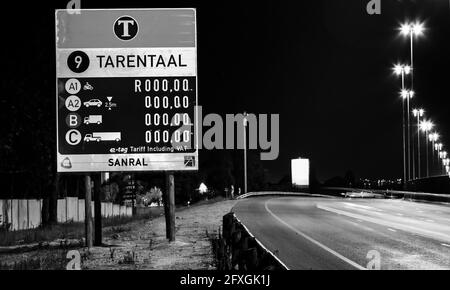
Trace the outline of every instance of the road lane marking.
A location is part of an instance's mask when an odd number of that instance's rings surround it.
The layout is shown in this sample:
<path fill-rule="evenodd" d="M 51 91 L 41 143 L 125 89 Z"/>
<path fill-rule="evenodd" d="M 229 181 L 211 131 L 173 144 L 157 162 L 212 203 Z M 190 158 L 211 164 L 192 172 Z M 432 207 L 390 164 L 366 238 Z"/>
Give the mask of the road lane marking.
<path fill-rule="evenodd" d="M 446 233 L 439 232 L 433 231 L 426 229 L 408 225 L 404 225 L 393 222 L 386 220 L 371 217 L 345 211 L 329 207 L 317 203 L 316 207 L 323 210 L 355 218 L 355 219 L 359 219 L 388 227 L 396 228 L 396 229 L 413 233 L 433 239 L 437 239 L 445 242 L 450 241 L 450 235 Z"/>
<path fill-rule="evenodd" d="M 344 219 L 342 220 L 345 221 L 359 228 L 369 231 L 372 231 L 370 232 L 374 231 L 373 229 L 365 226 L 358 223 L 354 222 Z"/>
<path fill-rule="evenodd" d="M 442 243 L 441 245 L 445 246 L 446 247 L 450 247 L 450 245 L 448 244 Z"/>
<path fill-rule="evenodd" d="M 393 232 L 397 232 L 395 229 L 389 228 L 388 229 L 388 230 Z"/>
<path fill-rule="evenodd" d="M 316 245 L 328 252 L 332 254 L 343 261 L 349 264 L 358 269 L 363 270 L 367 270 L 366 268 L 351 260 L 347 258 L 333 250 L 324 245 L 295 228 L 280 218 L 276 215 L 269 209 L 267 204 L 272 199 L 270 199 L 265 202 L 265 207 L 266 211 L 270 214 L 278 221 L 299 235 Z"/>
<path fill-rule="evenodd" d="M 344 204 L 350 207 L 354 207 L 363 209 L 368 210 L 373 210 L 383 212 L 383 210 L 379 209 L 374 207 L 361 205 L 352 203 L 343 202 L 343 204 Z"/>

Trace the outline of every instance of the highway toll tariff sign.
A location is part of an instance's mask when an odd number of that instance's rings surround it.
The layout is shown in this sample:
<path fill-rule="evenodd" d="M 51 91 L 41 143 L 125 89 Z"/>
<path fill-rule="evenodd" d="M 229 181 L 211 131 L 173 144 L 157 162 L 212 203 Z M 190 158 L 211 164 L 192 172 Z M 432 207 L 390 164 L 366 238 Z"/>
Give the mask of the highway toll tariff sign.
<path fill-rule="evenodd" d="M 56 28 L 57 119 L 57 172 L 165 171 L 198 170 L 197 125 L 197 68 L 196 19 L 195 8 L 177 9 L 81 9 L 78 14 L 67 10 L 55 10 Z"/>

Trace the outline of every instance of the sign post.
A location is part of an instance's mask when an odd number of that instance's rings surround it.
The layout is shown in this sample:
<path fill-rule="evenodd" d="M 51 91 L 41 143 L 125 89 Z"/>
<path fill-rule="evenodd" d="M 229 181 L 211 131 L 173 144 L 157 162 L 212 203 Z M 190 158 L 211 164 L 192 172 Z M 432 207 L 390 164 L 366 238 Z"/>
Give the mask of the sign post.
<path fill-rule="evenodd" d="M 166 172 L 166 197 L 167 207 L 165 212 L 166 218 L 166 231 L 167 237 L 169 240 L 171 242 L 175 240 L 175 192 L 174 173 L 172 172 Z"/>
<path fill-rule="evenodd" d="M 96 174 L 94 180 L 94 231 L 95 229 L 94 238 L 94 245 L 97 246 L 101 246 L 102 244 L 102 223 L 101 206 L 102 208 L 101 199 L 101 193 L 100 189 L 101 181 L 101 176 L 100 174 Z"/>
<path fill-rule="evenodd" d="M 57 171 L 63 173 L 170 171 L 173 185 L 173 171 L 198 171 L 197 100 L 197 61 L 196 10 L 189 8 L 176 9 L 81 9 L 75 14 L 67 10 L 56 10 L 55 16 L 56 30 L 56 55 Z M 168 199 L 174 204 L 174 196 Z"/>
<path fill-rule="evenodd" d="M 92 208 L 91 204 L 92 196 L 91 178 L 89 174 L 86 174 L 85 177 L 85 232 L 86 246 L 90 249 L 93 245 L 93 233 L 92 214 Z"/>

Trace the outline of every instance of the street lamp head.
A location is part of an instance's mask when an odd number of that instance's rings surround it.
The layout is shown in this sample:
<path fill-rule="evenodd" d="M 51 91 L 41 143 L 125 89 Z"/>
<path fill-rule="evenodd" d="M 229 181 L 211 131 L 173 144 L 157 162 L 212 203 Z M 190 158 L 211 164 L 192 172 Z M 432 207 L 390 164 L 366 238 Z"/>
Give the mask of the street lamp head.
<path fill-rule="evenodd" d="M 408 96 L 408 91 L 405 89 L 403 89 L 400 93 L 401 97 L 404 99 L 406 99 Z"/>
<path fill-rule="evenodd" d="M 394 73 L 397 75 L 401 75 L 402 71 L 402 66 L 398 64 L 396 64 L 393 68 Z"/>
<path fill-rule="evenodd" d="M 400 64 L 396 64 L 395 66 L 394 64 L 393 70 L 396 75 L 409 74 L 411 71 L 411 67 L 408 65 Z"/>
<path fill-rule="evenodd" d="M 429 139 L 431 142 L 436 142 L 439 138 L 439 134 L 435 132 L 435 133 L 430 134 Z"/>
<path fill-rule="evenodd" d="M 424 30 L 424 26 L 423 23 L 417 22 L 412 25 L 412 29 L 413 33 L 417 36 L 422 35 Z"/>
<path fill-rule="evenodd" d="M 414 91 L 410 90 L 402 89 L 404 90 L 401 90 L 400 94 L 403 99 L 411 98 L 410 99 L 414 96 Z"/>
<path fill-rule="evenodd" d="M 405 23 L 401 25 L 400 30 L 401 34 L 407 36 L 410 34 L 411 29 L 411 25 L 409 23 Z"/>
<path fill-rule="evenodd" d="M 411 70 L 411 67 L 409 65 L 405 65 L 403 68 L 405 74 L 410 74 Z"/>
<path fill-rule="evenodd" d="M 405 36 L 408 36 L 413 35 L 418 36 L 422 35 L 425 29 L 423 23 L 417 21 L 414 23 L 405 23 L 400 26 L 400 33 Z"/>
<path fill-rule="evenodd" d="M 427 132 L 431 130 L 434 126 L 434 124 L 430 121 L 425 120 L 420 123 L 420 129 L 425 132 Z"/>
<path fill-rule="evenodd" d="M 424 110 L 422 109 L 413 109 L 412 112 L 415 118 L 416 117 L 422 117 L 424 113 Z"/>

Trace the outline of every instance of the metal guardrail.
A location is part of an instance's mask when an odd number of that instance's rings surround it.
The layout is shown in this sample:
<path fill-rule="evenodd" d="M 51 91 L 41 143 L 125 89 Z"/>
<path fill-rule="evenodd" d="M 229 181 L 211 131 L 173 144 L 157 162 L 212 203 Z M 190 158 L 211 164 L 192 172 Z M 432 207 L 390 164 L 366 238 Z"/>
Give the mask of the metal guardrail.
<path fill-rule="evenodd" d="M 266 270 L 290 270 L 274 253 L 266 248 L 249 230 L 236 216 L 232 211 L 223 217 L 223 235 L 218 241 L 217 249 L 216 250 L 219 270 L 230 270 L 234 269 L 259 271 Z"/>
<path fill-rule="evenodd" d="M 450 203 L 450 194 L 441 194 L 418 192 L 401 191 L 389 190 L 379 190 L 352 188 L 328 187 L 323 187 L 322 190 L 329 190 L 347 192 L 364 192 L 371 193 L 378 196 L 380 198 L 396 198 L 413 201 L 424 201 L 444 203 Z M 321 194 L 313 194 L 297 192 L 290 192 L 270 191 L 262 192 L 250 192 L 236 197 L 236 199 L 242 199 L 251 197 L 262 196 L 297 196 L 320 197 L 324 197 L 329 198 L 333 196 Z"/>
<path fill-rule="evenodd" d="M 263 196 L 298 196 L 317 197 L 322 197 L 331 198 L 328 195 L 314 194 L 298 192 L 291 192 L 271 191 L 264 191 L 260 192 L 250 192 L 236 197 L 236 199 L 242 199 L 250 197 Z"/>
<path fill-rule="evenodd" d="M 376 194 L 382 195 L 386 198 L 401 198 L 407 200 L 424 201 L 428 201 L 446 203 L 450 203 L 450 194 L 442 194 L 419 192 L 402 191 L 392 190 L 380 190 L 352 188 L 328 187 L 324 187 L 323 190 L 336 190 L 358 192 L 368 192 Z"/>

